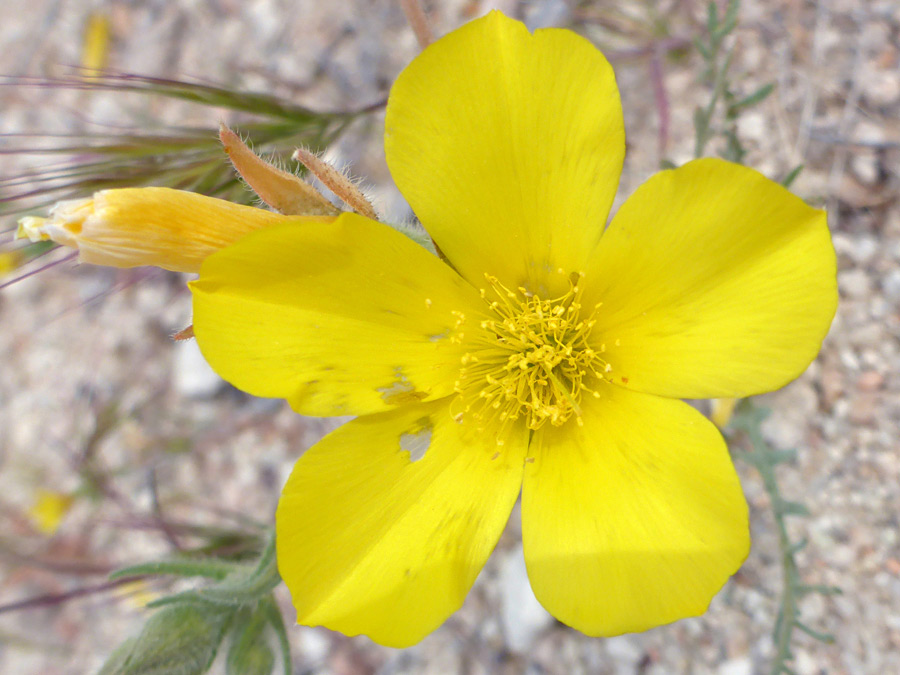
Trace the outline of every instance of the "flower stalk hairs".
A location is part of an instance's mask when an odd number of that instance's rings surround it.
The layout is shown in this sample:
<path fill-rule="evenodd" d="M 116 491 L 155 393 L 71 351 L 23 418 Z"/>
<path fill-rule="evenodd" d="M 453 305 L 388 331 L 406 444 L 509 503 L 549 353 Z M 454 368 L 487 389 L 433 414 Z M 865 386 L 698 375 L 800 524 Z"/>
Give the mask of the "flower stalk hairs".
<path fill-rule="evenodd" d="M 393 178 L 442 254 L 438 257 L 391 227 L 354 213 L 294 217 L 259 210 L 244 221 L 225 207 L 203 207 L 201 231 L 218 232 L 220 224 L 254 224 L 204 258 L 193 291 L 195 338 L 212 367 L 235 386 L 258 396 L 285 398 L 300 414 L 357 416 L 302 455 L 285 487 L 277 511 L 278 564 L 303 625 L 320 625 L 398 648 L 416 643 L 458 609 L 494 547 L 521 492 L 524 551 L 530 582 L 539 601 L 561 621 L 593 637 L 639 631 L 701 613 L 749 553 L 748 509 L 723 439 L 714 425 L 680 398 L 745 397 L 781 387 L 802 373 L 821 347 L 837 305 L 836 266 L 825 215 L 749 168 L 706 158 L 657 174 L 636 190 L 604 228 L 616 191 L 625 149 L 622 112 L 612 68 L 589 42 L 566 29 L 528 30 L 495 11 L 433 43 L 402 72 L 390 93 L 386 118 L 385 151 Z"/>

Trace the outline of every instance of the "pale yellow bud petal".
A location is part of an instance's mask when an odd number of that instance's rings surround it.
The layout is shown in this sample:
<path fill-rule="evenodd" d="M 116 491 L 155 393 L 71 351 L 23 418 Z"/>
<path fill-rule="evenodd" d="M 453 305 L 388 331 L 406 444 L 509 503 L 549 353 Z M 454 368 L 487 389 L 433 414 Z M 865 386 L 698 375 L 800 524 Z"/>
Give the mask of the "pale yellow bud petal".
<path fill-rule="evenodd" d="M 721 398 L 719 399 L 712 399 L 712 411 L 710 417 L 714 424 L 721 429 L 727 427 L 730 421 L 737 403 L 740 399 L 732 398 Z"/>
<path fill-rule="evenodd" d="M 198 272 L 202 261 L 210 254 L 235 242 L 249 232 L 282 222 L 329 222 L 334 218 L 286 216 L 261 209 L 240 205 L 194 193 L 166 188 L 151 187 L 107 190 L 95 193 L 94 198 L 61 202 L 54 206 L 48 218 L 27 217 L 20 220 L 16 237 L 34 241 L 49 240 L 78 249 L 80 262 L 116 267 L 155 266 L 174 271 Z"/>
<path fill-rule="evenodd" d="M 294 175 L 278 168 L 260 158 L 228 127 L 221 125 L 219 135 L 224 148 L 237 172 L 265 203 L 286 215 L 309 215 L 336 216 L 341 212 L 317 190 Z"/>

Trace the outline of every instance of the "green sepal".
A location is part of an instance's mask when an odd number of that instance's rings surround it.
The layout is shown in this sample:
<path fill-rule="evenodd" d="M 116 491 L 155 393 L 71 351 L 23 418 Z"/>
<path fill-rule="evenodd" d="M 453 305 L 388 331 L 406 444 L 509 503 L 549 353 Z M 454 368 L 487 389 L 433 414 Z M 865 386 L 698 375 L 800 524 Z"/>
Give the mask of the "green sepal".
<path fill-rule="evenodd" d="M 126 664 L 137 642 L 137 637 L 131 637 L 120 643 L 108 658 L 96 675 L 120 675 L 124 670 Z"/>
<path fill-rule="evenodd" d="M 421 246 L 434 255 L 438 255 L 433 241 L 425 229 L 419 223 L 384 223 L 406 236 L 417 244 Z"/>
<path fill-rule="evenodd" d="M 226 662 L 226 675 L 270 675 L 274 669 L 275 656 L 266 639 L 265 629 L 269 624 L 268 616 L 258 607 L 254 612 L 247 609 L 242 610 L 234 617 L 232 639 Z"/>
<path fill-rule="evenodd" d="M 215 658 L 234 612 L 211 605 L 184 603 L 160 610 L 148 620 L 139 636 L 133 639 L 125 657 L 126 641 L 114 654 L 116 669 L 105 672 L 120 675 L 201 675 L 207 671 Z"/>
<path fill-rule="evenodd" d="M 292 664 L 290 648 L 290 643 L 282 614 L 272 595 L 270 595 L 260 600 L 259 611 L 263 613 L 274 631 L 277 638 L 285 675 L 292 675 Z"/>

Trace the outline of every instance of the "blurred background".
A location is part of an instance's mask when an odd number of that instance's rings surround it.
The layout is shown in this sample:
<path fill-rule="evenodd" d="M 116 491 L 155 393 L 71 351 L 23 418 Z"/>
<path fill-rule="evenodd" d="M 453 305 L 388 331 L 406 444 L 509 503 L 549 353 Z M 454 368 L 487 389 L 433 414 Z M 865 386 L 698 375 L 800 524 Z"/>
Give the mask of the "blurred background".
<path fill-rule="evenodd" d="M 360 113 L 338 129 L 313 115 L 308 139 L 358 176 L 380 210 L 395 222 L 411 216 L 386 169 L 382 145 L 383 105 L 393 79 L 420 49 L 398 0 L 3 0 L 0 15 L 0 305 L 0 673 L 56 675 L 96 672 L 117 643 L 138 632 L 148 616 L 144 603 L 177 587 L 161 579 L 111 583 L 106 575 L 118 567 L 189 550 L 238 555 L 254 546 L 273 515 L 279 491 L 298 455 L 340 421 L 300 418 L 281 401 L 252 399 L 224 384 L 207 368 L 192 341 L 174 343 L 169 336 L 191 323 L 187 276 L 146 269 L 123 271 L 76 265 L 62 251 L 16 247 L 11 242 L 18 210 L 43 215 L 46 202 L 98 187 L 72 170 L 107 139 L 163 134 L 171 143 L 143 156 L 134 183 L 171 164 L 170 148 L 200 151 L 212 177 L 228 174 L 215 143 L 215 130 L 223 120 L 289 154 L 291 133 L 253 124 L 262 103 L 207 96 L 205 104 L 159 95 L 159 81 L 139 92 L 71 85 L 75 65 L 262 93 L 316 112 Z M 731 93 L 745 98 L 772 84 L 771 93 L 717 118 L 705 154 L 733 153 L 732 136 L 746 153 L 743 162 L 780 181 L 802 166 L 790 189 L 827 210 L 838 256 L 841 305 L 821 355 L 800 380 L 756 402 L 771 411 L 761 430 L 773 449 L 797 449 L 797 458 L 776 468 L 783 497 L 803 503 L 810 513 L 787 521 L 791 539 L 808 543 L 795 557 L 804 583 L 840 587 L 841 595 L 810 594 L 798 601 L 805 624 L 835 636 L 832 645 L 795 630 L 792 667 L 796 673 L 900 673 L 900 50 L 900 4 L 895 0 L 744 0 L 725 46 L 733 51 L 728 78 Z M 745 675 L 769 672 L 777 646 L 771 638 L 783 589 L 782 558 L 770 495 L 753 467 L 737 462 L 751 510 L 754 545 L 748 561 L 703 616 L 635 635 L 593 640 L 558 624 L 539 607 L 527 587 L 517 512 L 462 610 L 415 648 L 393 650 L 317 628 L 289 628 L 295 673 L 683 673 Z M 495 7 L 536 27 L 566 26 L 590 38 L 613 63 L 621 90 L 628 144 L 619 202 L 666 161 L 682 164 L 696 153 L 695 109 L 711 101 L 710 65 L 693 43 L 708 39 L 706 4 L 700 0 L 503 1 L 435 0 L 424 4 L 436 37 Z M 295 618 L 284 588 L 277 595 L 289 625 Z M 253 197 L 232 184 L 226 188 L 246 201 Z M 69 154 L 45 152 L 68 144 Z"/>

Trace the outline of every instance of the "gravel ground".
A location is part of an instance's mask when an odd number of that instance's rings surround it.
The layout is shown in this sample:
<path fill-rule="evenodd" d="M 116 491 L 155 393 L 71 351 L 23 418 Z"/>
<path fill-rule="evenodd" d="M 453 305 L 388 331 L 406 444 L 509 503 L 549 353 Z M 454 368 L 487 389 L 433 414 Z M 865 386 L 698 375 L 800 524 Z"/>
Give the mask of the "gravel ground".
<path fill-rule="evenodd" d="M 739 120 L 749 164 L 778 180 L 800 162 L 807 166 L 792 188 L 810 202 L 827 206 L 839 262 L 840 308 L 822 353 L 802 378 L 761 401 L 774 411 L 764 429 L 773 446 L 798 448 L 798 460 L 778 470 L 785 494 L 808 505 L 812 516 L 791 520 L 792 536 L 810 541 L 799 557 L 806 581 L 841 587 L 838 597 L 811 596 L 801 605 L 806 622 L 836 634 L 833 646 L 797 635 L 795 669 L 799 673 L 900 673 L 900 257 L 900 7 L 896 0 L 745 0 L 739 29 L 734 69 L 745 92 L 774 80 L 777 92 Z M 301 418 L 276 401 L 249 400 L 210 376 L 192 344 L 172 344 L 167 337 L 189 322 L 189 299 L 181 275 L 60 266 L 0 292 L 0 523 L 0 603 L 100 584 L 109 568 L 170 553 L 178 536 L 159 528 L 159 518 L 221 525 L 271 518 L 279 490 L 295 459 L 335 422 Z M 0 73 L 46 75 L 78 61 L 83 25 L 91 10 L 107 11 L 112 23 L 111 67 L 161 76 L 190 75 L 231 85 L 272 90 L 321 109 L 351 109 L 379 101 L 418 47 L 397 3 L 385 0 L 125 1 L 5 0 L 0 6 Z M 589 639 L 554 622 L 534 602 L 525 583 L 518 523 L 514 519 L 463 609 L 417 647 L 394 651 L 318 629 L 291 630 L 296 673 L 683 673 L 745 675 L 766 671 L 781 579 L 774 525 L 762 483 L 752 469 L 739 467 L 751 507 L 754 544 L 748 561 L 704 616 L 647 632 L 607 640 Z M 626 196 L 667 157 L 679 163 L 692 157 L 692 111 L 708 94 L 695 83 L 702 64 L 694 57 L 661 61 L 670 126 L 662 153 L 648 39 L 640 30 L 652 5 L 676 38 L 698 35 L 703 1 L 566 3 L 561 0 L 528 3 L 437 0 L 428 5 L 438 35 L 493 6 L 526 17 L 535 25 L 569 25 L 591 38 L 611 56 L 622 93 L 629 148 L 621 189 Z M 94 672 L 115 643 L 138 630 L 147 615 L 141 604 L 158 589 L 129 587 L 57 605 L 0 615 L 0 673 L 57 675 Z M 215 124 L 211 111 L 69 92 L 0 87 L 0 132 L 95 130 L 134 119 Z M 340 141 L 335 154 L 368 180 L 377 199 L 398 217 L 405 209 L 386 171 L 380 140 L 382 120 L 376 116 Z M 68 492 L 83 486 L 86 465 L 109 478 L 94 488 L 102 497 L 78 497 L 53 537 L 40 534 L 26 515 L 39 489 Z M 7 176 L 38 160 L 13 158 L 2 165 Z M 99 435 L 99 419 L 117 420 Z M 281 595 L 286 617 L 293 617 L 287 596 Z"/>

